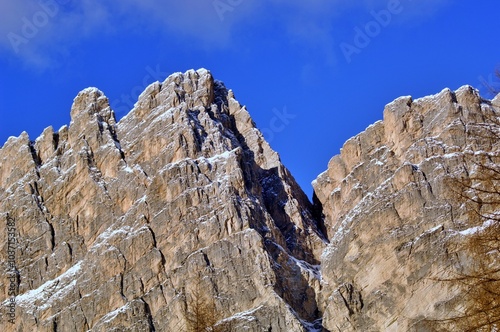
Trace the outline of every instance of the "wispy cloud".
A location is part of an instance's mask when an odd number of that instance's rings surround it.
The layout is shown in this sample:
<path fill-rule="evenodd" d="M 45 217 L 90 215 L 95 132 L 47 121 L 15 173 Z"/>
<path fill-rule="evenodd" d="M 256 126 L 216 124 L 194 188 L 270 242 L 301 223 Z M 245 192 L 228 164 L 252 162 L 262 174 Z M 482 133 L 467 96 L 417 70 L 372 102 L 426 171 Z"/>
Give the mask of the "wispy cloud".
<path fill-rule="evenodd" d="M 127 33 L 126 29 L 141 27 L 166 30 L 168 36 L 188 38 L 195 42 L 217 48 L 230 46 L 235 31 L 244 27 L 250 28 L 269 23 L 278 24 L 284 28 L 291 42 L 298 43 L 322 53 L 326 62 L 335 63 L 335 34 L 332 30 L 332 22 L 348 8 L 358 7 L 364 10 L 387 4 L 387 0 L 365 0 L 361 4 L 346 0 L 313 0 L 306 2 L 302 0 L 187 0 L 180 1 L 134 0 L 123 0 L 119 2 L 111 0 L 41 0 L 35 1 L 1 0 L 0 11 L 5 14 L 0 22 L 0 52 L 20 57 L 27 62 L 39 66 L 48 65 L 54 47 L 76 43 L 83 38 L 104 33 Z M 408 5 L 407 13 L 414 18 L 429 15 L 437 8 L 449 0 L 400 0 Z"/>
<path fill-rule="evenodd" d="M 3 14 L 2 16 L 2 20 L 0 20 L 0 32 L 2 36 L 6 36 L 10 31 L 17 29 L 21 21 L 22 16 L 31 11 L 37 7 L 36 3 L 25 1 L 8 0 L 4 0 L 0 2 L 0 10 Z"/>
<path fill-rule="evenodd" d="M 77 43 L 82 37 L 90 36 L 98 31 L 102 32 L 102 28 L 109 25 L 109 12 L 106 7 L 93 0 L 48 0 L 28 1 L 2 0 L 0 7 L 1 13 L 6 13 L 0 22 L 0 54 L 16 57 L 35 68 L 43 68 L 52 64 L 52 58 L 55 51 L 60 52 L 73 43 Z"/>

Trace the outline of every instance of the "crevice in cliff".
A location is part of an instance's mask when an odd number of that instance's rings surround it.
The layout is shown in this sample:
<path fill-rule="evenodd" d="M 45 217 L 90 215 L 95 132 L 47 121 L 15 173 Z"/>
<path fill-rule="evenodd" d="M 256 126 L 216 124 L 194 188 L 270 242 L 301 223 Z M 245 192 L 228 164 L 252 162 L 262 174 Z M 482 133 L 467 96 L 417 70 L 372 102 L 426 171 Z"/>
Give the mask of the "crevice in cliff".
<path fill-rule="evenodd" d="M 109 120 L 105 120 L 102 115 L 98 114 L 97 116 L 97 120 L 100 134 L 101 134 L 101 136 L 105 129 L 104 127 L 106 127 L 106 129 L 109 133 L 113 141 L 116 148 L 118 149 L 121 159 L 125 161 L 126 162 L 125 156 L 124 152 L 121 147 L 120 141 L 117 134 L 115 126 L 112 122 L 111 124 Z M 112 119 L 114 119 L 114 115 L 113 114 Z"/>
<path fill-rule="evenodd" d="M 85 330 L 89 330 L 90 328 L 87 316 L 86 316 L 85 312 L 82 308 L 81 305 L 81 301 L 83 297 L 81 293 L 80 288 L 77 288 L 78 292 L 78 295 L 80 303 L 79 302 L 78 308 L 79 308 L 81 313 L 83 317 L 83 327 Z"/>
<path fill-rule="evenodd" d="M 205 252 L 201 251 L 202 254 L 206 265 L 207 267 L 211 267 L 211 263 L 209 259 L 207 254 Z"/>
<path fill-rule="evenodd" d="M 124 272 L 119 274 L 120 280 L 119 279 L 120 293 L 121 297 L 126 301 L 129 301 L 124 293 Z"/>
<path fill-rule="evenodd" d="M 147 228 L 150 232 L 152 237 L 153 243 L 153 247 L 157 250 L 160 255 L 161 261 L 161 263 L 165 269 L 166 263 L 166 259 L 162 251 L 157 246 L 157 242 L 156 235 L 150 226 L 146 226 Z M 149 224 L 149 220 L 145 217 L 147 221 Z"/>
<path fill-rule="evenodd" d="M 49 214 L 49 212 L 44 203 L 44 198 L 41 196 L 37 181 L 34 181 L 33 184 L 29 184 L 30 190 L 32 197 L 42 214 Z"/>
<path fill-rule="evenodd" d="M 31 196 L 40 211 L 45 218 L 44 218 L 49 228 L 50 236 L 50 250 L 54 250 L 56 244 L 55 239 L 55 230 L 53 225 L 51 221 L 52 217 L 45 204 L 43 196 L 40 194 L 40 190 L 37 181 L 34 181 L 32 185 L 31 182 L 29 185 Z"/>
<path fill-rule="evenodd" d="M 203 142 L 204 143 L 208 136 L 207 132 L 206 132 L 204 127 L 202 126 L 198 117 L 201 111 L 197 110 L 188 110 L 187 113 L 189 123 L 195 139 L 196 148 L 198 152 L 202 151 Z"/>
<path fill-rule="evenodd" d="M 30 141 L 29 143 L 29 147 L 31 155 L 35 164 L 37 173 L 37 176 L 40 177 L 39 172 L 38 174 L 38 169 L 42 164 L 42 162 L 38 151 L 36 150 L 35 145 L 35 141 Z"/>
<path fill-rule="evenodd" d="M 68 251 L 71 258 L 72 260 L 73 258 L 73 251 L 72 246 L 68 243 L 66 243 L 67 247 L 68 247 Z"/>
<path fill-rule="evenodd" d="M 48 219 L 46 219 L 47 225 L 48 223 L 51 239 L 50 237 L 51 247 L 50 249 L 53 251 L 55 247 L 56 243 L 55 242 L 55 231 L 53 226 L 51 222 L 50 223 Z"/>
<path fill-rule="evenodd" d="M 143 302 L 145 311 L 147 317 L 149 329 L 149 332 L 155 332 L 156 330 L 154 323 L 153 317 L 151 311 L 149 304 L 142 298 L 140 300 Z"/>
<path fill-rule="evenodd" d="M 156 236 L 154 232 L 151 228 L 150 226 L 146 226 L 146 227 L 150 232 L 152 237 L 153 243 L 153 245 L 156 249 L 157 245 Z"/>
<path fill-rule="evenodd" d="M 328 235 L 327 227 L 325 223 L 325 218 L 326 218 L 323 212 L 323 205 L 316 195 L 315 191 L 313 193 L 311 210 L 311 214 L 313 219 L 316 223 L 316 225 L 318 232 L 324 240 L 328 243 L 330 242 Z"/>
<path fill-rule="evenodd" d="M 87 164 L 89 173 L 91 178 L 95 182 L 103 189 L 104 193 L 110 200 L 112 199 L 108 191 L 106 183 L 103 178 L 102 173 L 98 167 L 95 158 L 93 151 L 84 135 L 83 140 L 85 143 L 83 150 L 85 160 Z"/>
<path fill-rule="evenodd" d="M 58 330 L 58 318 L 57 316 L 53 318 L 52 325 L 52 330 L 53 332 L 57 332 Z"/>
<path fill-rule="evenodd" d="M 351 283 L 345 283 L 337 289 L 338 293 L 343 301 L 344 304 L 347 309 L 350 317 L 356 313 L 359 313 L 364 306 L 362 297 L 361 292 L 357 291 Z"/>
<path fill-rule="evenodd" d="M 148 224 L 149 223 L 150 223 L 151 218 L 150 209 L 149 205 L 147 201 L 144 201 L 146 209 L 146 214 L 144 216 Z M 146 176 L 147 178 L 147 175 Z M 147 186 L 146 187 L 147 189 Z"/>
<path fill-rule="evenodd" d="M 54 132 L 56 133 L 53 133 L 53 140 L 52 140 L 54 152 L 55 150 L 56 152 L 59 146 L 59 142 L 60 136 L 58 132 Z"/>

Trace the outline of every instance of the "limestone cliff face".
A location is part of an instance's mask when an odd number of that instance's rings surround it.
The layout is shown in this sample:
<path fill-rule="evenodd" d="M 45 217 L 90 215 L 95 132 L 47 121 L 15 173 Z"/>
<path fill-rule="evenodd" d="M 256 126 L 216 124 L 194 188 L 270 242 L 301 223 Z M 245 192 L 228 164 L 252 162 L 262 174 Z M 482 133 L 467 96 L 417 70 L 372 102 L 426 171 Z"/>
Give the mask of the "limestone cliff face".
<path fill-rule="evenodd" d="M 207 70 L 174 74 L 162 83 L 154 83 L 141 95 L 134 109 L 117 124 L 104 93 L 94 88 L 83 90 L 75 99 L 71 111 L 71 123 L 57 132 L 48 127 L 34 142 L 25 134 L 9 140 L 0 151 L 0 209 L 2 220 L 15 219 L 19 246 L 17 252 L 18 287 L 16 324 L 11 326 L 3 319 L 1 330 L 32 331 L 107 331 L 116 330 L 155 331 L 181 331 L 186 329 L 185 313 L 190 310 L 190 297 L 197 287 L 214 299 L 210 304 L 216 307 L 218 324 L 237 330 L 262 331 L 304 331 L 321 324 L 317 301 L 320 281 L 319 258 L 325 244 L 306 197 L 255 126 L 246 110 L 220 82 L 216 82 Z M 2 278 L 1 302 L 7 298 L 7 281 Z M 7 248 L 2 245 L 1 261 L 7 263 Z M 0 243 L 6 244 L 6 232 L 1 232 Z"/>
<path fill-rule="evenodd" d="M 482 151 L 499 151 L 500 141 L 484 141 L 470 133 L 471 124 L 484 122 L 483 114 L 492 109 L 499 111 L 500 97 L 492 101 L 482 99 L 472 87 L 462 87 L 456 93 L 447 89 L 436 95 L 415 100 L 410 97 L 402 97 L 387 105 L 384 112 L 384 120 L 376 123 L 346 142 L 340 154 L 332 158 L 326 171 L 313 182 L 318 203 L 322 203 L 328 236 L 331 241 L 321 258 L 323 283 L 321 309 L 324 313 L 323 322 L 325 327 L 332 331 L 433 331 L 426 325 L 429 320 L 451 317 L 459 303 L 454 302 L 459 290 L 455 288 L 456 284 L 439 281 L 446 277 L 446 271 L 471 263 L 449 254 L 446 244 L 452 241 L 463 241 L 467 232 L 459 233 L 470 226 L 464 207 L 451 195 L 450 178 L 467 176 L 466 169 L 473 169 L 465 156 L 466 152 Z"/>
<path fill-rule="evenodd" d="M 499 103 L 483 99 L 469 86 L 422 99 L 400 98 L 386 107 L 384 118 L 345 144 L 340 155 L 331 160 L 326 171 L 314 181 L 315 201 L 312 205 L 260 133 L 247 112 L 221 82 L 215 81 L 206 69 L 174 74 L 162 82 L 153 83 L 142 93 L 133 110 L 117 123 L 106 96 L 96 88 L 85 89 L 76 96 L 71 111 L 71 124 L 56 131 L 49 127 L 34 141 L 25 134 L 8 140 L 0 150 L 0 218 L 3 224 L 15 222 L 17 246 L 15 256 L 16 324 L 7 323 L 6 314 L 11 280 L 0 278 L 1 331 L 187 331 L 195 297 L 202 293 L 207 306 L 213 307 L 216 328 L 225 331 L 426 331 L 425 320 L 440 317 L 457 305 L 453 300 L 458 291 L 432 278 L 458 260 L 446 252 L 446 242 L 460 237 L 468 225 L 464 209 L 453 202 L 445 185 L 446 179 L 465 170 L 464 151 L 474 149 L 498 150 L 498 144 L 484 144 L 468 137 L 467 124 L 481 117 L 482 111 Z M 0 232 L 2 271 L 9 271 L 8 232 Z"/>

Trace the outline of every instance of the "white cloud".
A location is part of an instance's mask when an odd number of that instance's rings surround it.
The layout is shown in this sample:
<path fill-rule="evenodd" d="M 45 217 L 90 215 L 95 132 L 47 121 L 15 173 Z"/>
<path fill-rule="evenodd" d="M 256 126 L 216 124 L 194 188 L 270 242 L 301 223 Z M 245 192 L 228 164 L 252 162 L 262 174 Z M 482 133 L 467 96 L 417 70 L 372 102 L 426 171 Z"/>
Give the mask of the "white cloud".
<path fill-rule="evenodd" d="M 335 63 L 334 52 L 335 43 L 332 22 L 348 8 L 359 7 L 362 11 L 386 7 L 390 0 L 365 0 L 361 3 L 347 0 L 256 0 L 185 0 L 181 1 L 135 0 L 40 0 L 34 1 L 0 0 L 0 12 L 6 13 L 0 22 L 0 51 L 23 58 L 27 62 L 41 66 L 50 62 L 50 54 L 54 47 L 78 42 L 81 38 L 100 35 L 104 32 L 127 33 L 127 29 L 142 27 L 167 30 L 167 34 L 187 38 L 187 42 L 198 42 L 210 47 L 229 47 L 235 30 L 243 28 L 251 29 L 262 24 L 272 23 L 281 25 L 288 34 L 287 38 L 293 43 L 298 43 L 321 52 L 328 63 Z M 429 15 L 433 9 L 450 0 L 401 0 L 402 4 L 408 8 L 406 12 L 415 16 Z"/>
<path fill-rule="evenodd" d="M 21 22 L 22 16 L 36 8 L 36 4 L 31 2 L 14 0 L 2 0 L 0 3 L 0 12 L 3 13 L 2 18 L 0 21 L 0 32 L 2 36 L 6 36 L 10 32 L 14 30 L 18 27 Z"/>
<path fill-rule="evenodd" d="M 51 64 L 52 60 L 51 54 L 54 49 L 60 50 L 79 38 L 97 32 L 96 27 L 106 26 L 108 11 L 94 0 L 83 0 L 78 2 L 74 0 L 47 0 L 29 1 L 1 0 L 0 9 L 4 14 L 5 20 L 0 21 L 0 53 L 20 58 L 32 67 L 43 68 Z"/>
<path fill-rule="evenodd" d="M 123 0 L 120 4 L 120 11 L 127 14 L 137 24 L 148 24 L 165 29 L 169 32 L 201 42 L 214 47 L 223 47 L 229 45 L 235 28 L 261 20 L 263 0 L 189 0 L 166 2 L 161 2 L 154 0 L 144 0 L 140 1 L 130 0 Z"/>

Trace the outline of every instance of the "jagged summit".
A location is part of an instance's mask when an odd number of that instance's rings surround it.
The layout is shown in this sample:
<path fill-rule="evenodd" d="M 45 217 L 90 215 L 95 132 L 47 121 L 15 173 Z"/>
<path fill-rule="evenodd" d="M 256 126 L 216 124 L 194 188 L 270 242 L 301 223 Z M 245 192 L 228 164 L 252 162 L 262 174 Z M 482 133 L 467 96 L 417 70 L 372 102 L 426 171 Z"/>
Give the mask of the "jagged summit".
<path fill-rule="evenodd" d="M 0 321 L 1 331 L 102 331 L 119 330 L 152 331 L 189 331 L 199 312 L 211 313 L 203 319 L 213 328 L 228 331 L 432 331 L 425 323 L 456 307 L 459 290 L 434 281 L 443 267 L 468 263 L 446 253 L 447 240 L 459 241 L 469 226 L 465 209 L 449 197 L 445 181 L 467 169 L 466 152 L 498 150 L 498 142 L 486 142 L 470 137 L 470 126 L 485 119 L 484 114 L 498 111 L 498 99 L 486 100 L 468 85 L 454 92 L 446 89 L 434 96 L 417 99 L 402 96 L 386 106 L 383 119 L 347 141 L 339 155 L 332 158 L 326 171 L 315 180 L 313 206 L 256 127 L 245 107 L 239 104 L 232 91 L 213 78 L 207 69 L 174 74 L 147 87 L 131 111 L 118 122 L 103 92 L 94 87 L 80 91 L 71 107 L 71 123 L 55 132 L 50 126 L 34 141 L 26 133 L 8 140 L 0 150 L 0 218 L 16 225 L 15 280 L 11 286 L 4 281 L 0 300 L 7 309 L 10 286 L 16 290 L 16 324 Z M 0 233 L 2 267 L 9 272 L 7 232 Z"/>
<path fill-rule="evenodd" d="M 473 133 L 491 121 L 491 114 L 498 114 L 500 106 L 496 98 L 492 101 L 483 99 L 475 89 L 465 85 L 456 91 L 445 89 L 435 95 L 417 99 L 408 96 L 398 98 L 385 107 L 383 121 L 379 121 L 345 143 L 340 154 L 330 160 L 327 170 L 312 183 L 319 203 L 323 207 L 328 238 L 332 241 L 322 255 L 323 292 L 331 297 L 324 305 L 323 323 L 328 329 L 346 331 L 435 331 L 431 322 L 452 317 L 462 310 L 466 302 L 460 295 L 467 292 L 453 284 L 437 281 L 453 277 L 452 265 L 464 270 L 472 264 L 465 254 L 456 257 L 449 252 L 466 239 L 460 237 L 460 231 L 470 226 L 466 205 L 456 199 L 456 185 L 452 188 L 449 180 L 455 178 L 467 178 L 475 167 L 473 161 L 467 157 L 472 151 L 488 153 L 498 151 L 500 142 Z"/>
<path fill-rule="evenodd" d="M 201 281 L 218 312 L 217 320 L 236 328 L 243 325 L 250 329 L 307 330 L 319 318 L 316 294 L 319 289 L 319 257 L 326 244 L 306 196 L 256 128 L 247 111 L 221 83 L 214 80 L 209 71 L 203 69 L 173 74 L 162 83 L 156 82 L 147 87 L 129 114 L 117 122 L 107 99 L 97 88 L 87 88 L 78 94 L 71 109 L 71 124 L 57 132 L 48 127 L 34 143 L 25 135 L 7 142 L 0 152 L 1 212 L 15 219 L 20 231 L 19 237 L 18 268 L 20 276 L 18 301 L 19 329 L 50 330 L 54 325 L 106 331 L 112 328 L 172 331 L 186 323 L 184 315 L 197 280 Z"/>

